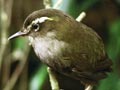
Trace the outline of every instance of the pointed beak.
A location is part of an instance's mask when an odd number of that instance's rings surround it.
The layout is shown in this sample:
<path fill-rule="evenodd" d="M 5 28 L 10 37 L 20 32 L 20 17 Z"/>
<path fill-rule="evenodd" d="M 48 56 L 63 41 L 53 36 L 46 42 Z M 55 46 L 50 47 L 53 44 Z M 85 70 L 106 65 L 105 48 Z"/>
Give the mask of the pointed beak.
<path fill-rule="evenodd" d="M 20 31 L 16 33 L 9 37 L 8 40 L 10 40 L 17 37 L 22 36 L 27 34 L 24 32 L 23 32 Z"/>

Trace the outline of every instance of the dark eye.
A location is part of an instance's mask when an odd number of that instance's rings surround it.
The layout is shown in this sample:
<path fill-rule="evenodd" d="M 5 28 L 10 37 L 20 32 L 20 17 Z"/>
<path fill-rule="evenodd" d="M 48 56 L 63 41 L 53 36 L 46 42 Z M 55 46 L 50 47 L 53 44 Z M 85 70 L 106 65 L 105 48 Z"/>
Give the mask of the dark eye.
<path fill-rule="evenodd" d="M 33 24 L 32 26 L 32 30 L 33 29 L 36 31 L 40 30 L 39 29 L 39 24 Z"/>

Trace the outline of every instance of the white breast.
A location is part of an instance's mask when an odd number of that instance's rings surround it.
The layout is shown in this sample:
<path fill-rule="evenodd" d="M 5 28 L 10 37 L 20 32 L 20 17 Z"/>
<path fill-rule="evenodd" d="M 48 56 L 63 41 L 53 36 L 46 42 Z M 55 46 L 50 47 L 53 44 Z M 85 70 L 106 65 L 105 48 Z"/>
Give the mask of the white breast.
<path fill-rule="evenodd" d="M 49 58 L 53 59 L 57 57 L 57 56 L 61 56 L 63 50 L 68 46 L 67 43 L 66 43 L 62 41 L 57 40 L 55 37 L 55 33 L 49 33 L 51 32 L 47 33 L 47 35 L 38 39 L 39 38 L 34 38 L 33 40 L 33 38 L 28 40 L 32 41 L 31 42 L 37 56 L 41 58 L 39 59 L 46 60 Z"/>

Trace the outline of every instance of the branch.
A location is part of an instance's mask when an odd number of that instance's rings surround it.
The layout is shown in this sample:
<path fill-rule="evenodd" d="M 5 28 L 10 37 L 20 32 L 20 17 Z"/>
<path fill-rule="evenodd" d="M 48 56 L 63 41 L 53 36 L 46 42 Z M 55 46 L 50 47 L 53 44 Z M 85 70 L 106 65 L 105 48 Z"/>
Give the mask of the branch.
<path fill-rule="evenodd" d="M 52 7 L 56 9 L 62 4 L 63 0 L 58 0 L 54 6 Z"/>
<path fill-rule="evenodd" d="M 51 8 L 57 9 L 62 3 L 63 0 L 58 0 L 54 6 L 52 8 L 52 4 L 51 0 L 43 0 L 43 3 L 46 9 Z"/>
<path fill-rule="evenodd" d="M 60 90 L 59 87 L 58 81 L 56 77 L 56 73 L 55 75 L 54 70 L 53 72 L 49 66 L 47 69 L 47 70 L 49 74 L 50 82 L 52 90 Z"/>
<path fill-rule="evenodd" d="M 25 66 L 27 60 L 27 57 L 28 57 L 29 51 L 30 50 L 30 47 L 27 47 L 26 51 L 23 52 L 20 52 L 20 50 L 16 50 L 16 52 L 15 53 L 13 53 L 13 57 L 16 58 L 15 54 L 17 54 L 18 57 L 19 57 L 20 61 L 19 65 L 16 68 L 12 75 L 11 75 L 11 78 L 8 81 L 7 83 L 3 90 L 12 90 L 22 71 L 22 72 Z M 20 57 L 19 56 L 20 56 Z"/>
<path fill-rule="evenodd" d="M 84 18 L 86 15 L 86 14 L 87 13 L 84 12 L 80 13 L 80 14 L 76 19 L 76 21 L 81 22 Z"/>
<path fill-rule="evenodd" d="M 7 53 L 6 49 L 8 44 L 7 35 L 8 37 L 8 29 L 10 24 L 11 16 L 11 12 L 12 8 L 13 0 L 9 0 L 5 1 L 6 0 L 0 0 L 0 6 L 1 6 L 0 10 L 1 16 L 0 14 L 1 18 L 0 16 L 1 20 L 0 27 L 0 43 L 1 41 L 0 46 L 0 71 L 1 73 L 1 69 L 3 58 L 5 57 L 3 57 L 5 53 Z"/>
<path fill-rule="evenodd" d="M 46 9 L 53 7 L 52 6 L 51 0 L 43 0 L 43 3 Z"/>
<path fill-rule="evenodd" d="M 85 88 L 85 90 L 92 90 L 93 86 L 91 85 L 86 85 Z"/>
<path fill-rule="evenodd" d="M 0 78 L 0 82 L 1 90 L 7 82 L 9 78 L 10 73 L 10 69 L 11 61 L 10 55 L 7 55 L 10 53 L 9 49 L 10 51 L 10 46 L 9 48 L 7 37 L 8 39 L 8 31 L 10 26 L 11 18 L 11 14 L 12 10 L 13 0 L 0 0 L 0 76 L 3 78 Z"/>

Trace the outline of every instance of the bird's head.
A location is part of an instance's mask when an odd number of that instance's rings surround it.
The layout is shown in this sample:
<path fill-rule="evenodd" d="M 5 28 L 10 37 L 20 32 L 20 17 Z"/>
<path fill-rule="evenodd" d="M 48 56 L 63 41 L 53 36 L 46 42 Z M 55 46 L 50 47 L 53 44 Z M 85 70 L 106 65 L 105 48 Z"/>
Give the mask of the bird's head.
<path fill-rule="evenodd" d="M 16 37 L 23 36 L 30 36 L 34 38 L 34 37 L 38 36 L 42 37 L 43 36 L 47 33 L 53 31 L 61 31 L 59 30 L 63 31 L 62 30 L 64 31 L 64 28 L 67 28 L 69 26 L 69 27 L 73 24 L 69 25 L 67 25 L 72 22 L 72 18 L 69 16 L 63 13 L 62 11 L 53 9 L 41 9 L 43 10 L 39 10 L 34 12 L 27 17 L 24 22 L 22 29 L 8 38 L 8 39 L 12 39 Z"/>

